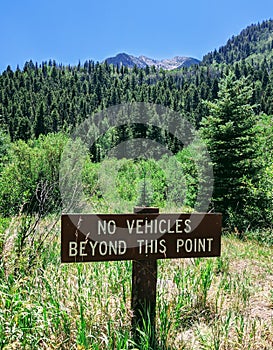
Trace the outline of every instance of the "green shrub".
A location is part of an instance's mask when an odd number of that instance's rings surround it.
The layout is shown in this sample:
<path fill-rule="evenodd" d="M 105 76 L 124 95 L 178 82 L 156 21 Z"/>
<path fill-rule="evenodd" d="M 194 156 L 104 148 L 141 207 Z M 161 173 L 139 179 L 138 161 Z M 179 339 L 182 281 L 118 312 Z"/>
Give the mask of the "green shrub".
<path fill-rule="evenodd" d="M 40 136 L 38 140 L 27 142 L 20 140 L 12 144 L 10 152 L 10 160 L 4 167 L 0 177 L 0 213 L 5 216 L 13 215 L 17 214 L 21 210 L 29 212 L 40 212 L 44 214 L 52 210 L 58 206 L 60 202 L 60 195 L 58 186 L 59 176 L 59 164 L 62 151 L 67 139 L 65 135 L 61 134 L 50 134 L 46 136 Z"/>

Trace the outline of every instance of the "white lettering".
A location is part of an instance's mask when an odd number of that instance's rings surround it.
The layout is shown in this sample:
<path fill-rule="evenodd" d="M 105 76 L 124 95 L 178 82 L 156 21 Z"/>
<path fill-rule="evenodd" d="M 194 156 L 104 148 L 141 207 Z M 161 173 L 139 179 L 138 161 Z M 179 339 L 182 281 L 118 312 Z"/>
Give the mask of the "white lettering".
<path fill-rule="evenodd" d="M 184 246 L 184 240 L 182 239 L 177 239 L 177 253 L 179 253 L 180 249 L 180 248 Z"/>
<path fill-rule="evenodd" d="M 137 240 L 139 250 L 139 254 L 142 254 L 142 248 L 144 241 L 142 238 L 141 240 Z"/>
<path fill-rule="evenodd" d="M 81 241 L 80 243 L 79 256 L 87 256 L 87 253 L 83 252 L 85 251 L 85 249 L 87 241 Z"/>
<path fill-rule="evenodd" d="M 211 243 L 213 240 L 213 238 L 209 238 L 207 239 L 208 243 L 209 247 L 208 248 L 209 253 L 211 250 Z"/>
<path fill-rule="evenodd" d="M 132 234 L 135 220 L 132 220 L 131 224 L 130 226 L 130 222 L 131 221 L 127 220 L 127 227 L 130 234 Z"/>
<path fill-rule="evenodd" d="M 192 220 L 189 219 L 185 220 L 185 226 L 186 226 L 184 230 L 185 233 L 190 233 L 191 231 L 191 226 L 190 225 L 191 221 Z"/>
<path fill-rule="evenodd" d="M 145 223 L 145 234 L 149 233 L 153 233 L 153 221 L 152 219 L 149 223 L 147 219 L 146 218 Z"/>
<path fill-rule="evenodd" d="M 100 242 L 99 247 L 99 254 L 103 256 L 107 254 L 107 243 L 105 241 L 101 241 L 103 242 Z"/>
<path fill-rule="evenodd" d="M 136 221 L 136 233 L 139 234 L 143 234 L 143 220 L 141 219 L 137 220 Z"/>
<path fill-rule="evenodd" d="M 192 240 L 190 239 L 186 239 L 185 244 L 185 251 L 189 253 L 190 252 L 192 251 Z"/>
<path fill-rule="evenodd" d="M 166 220 L 163 219 L 159 221 L 159 233 L 163 234 L 166 233 L 166 228 L 164 229 L 162 228 L 162 224 L 166 224 Z"/>
<path fill-rule="evenodd" d="M 183 221 L 182 219 L 178 219 L 177 221 L 176 219 L 176 233 L 183 233 L 183 231 L 182 227 Z"/>
<path fill-rule="evenodd" d="M 110 255 L 114 254 L 115 255 L 122 255 L 126 252 L 127 246 L 126 242 L 124 241 L 113 241 L 115 242 L 109 241 L 108 244 L 108 254 Z"/>
<path fill-rule="evenodd" d="M 163 254 L 166 254 L 167 249 L 166 247 L 166 243 L 165 239 L 161 239 L 159 242 L 160 248 L 159 247 L 159 252 Z"/>
<path fill-rule="evenodd" d="M 150 241 L 146 240 L 145 243 L 145 254 L 148 254 L 149 253 L 149 249 L 151 254 L 153 253 L 153 240 Z"/>
<path fill-rule="evenodd" d="M 185 252 L 189 253 L 192 252 L 211 252 L 212 248 L 212 246 L 213 238 L 198 238 L 190 239 L 190 238 L 185 240 L 183 239 L 177 239 L 176 246 L 176 250 L 178 254 L 181 250 L 181 248 L 184 248 Z"/>
<path fill-rule="evenodd" d="M 95 249 L 98 243 L 96 240 L 95 242 L 89 241 L 89 245 L 90 245 L 92 251 L 91 255 L 94 256 L 95 256 Z"/>
<path fill-rule="evenodd" d="M 108 223 L 108 231 L 110 235 L 111 233 L 111 235 L 115 233 L 116 231 L 116 222 L 114 220 L 110 220 Z"/>
<path fill-rule="evenodd" d="M 111 220 L 107 222 L 105 221 L 107 220 L 103 220 L 103 222 L 99 220 L 98 223 L 98 235 L 102 234 L 101 233 L 102 230 L 103 232 L 103 234 L 107 234 L 107 233 L 111 235 L 115 233 L 116 231 L 116 222 L 113 220 Z"/>
<path fill-rule="evenodd" d="M 198 240 L 198 252 L 202 252 L 200 251 L 204 252 L 206 251 L 205 246 L 206 248 L 206 239 L 204 238 L 203 240 L 201 239 Z"/>
<path fill-rule="evenodd" d="M 104 220 L 103 222 L 99 220 L 98 223 L 98 227 L 97 231 L 99 236 L 101 233 L 101 229 L 105 235 L 106 233 L 106 221 Z"/>
<path fill-rule="evenodd" d="M 110 240 L 108 244 L 109 246 L 109 250 L 108 254 L 111 255 L 112 255 L 112 253 L 115 255 L 117 255 L 118 250 L 117 247 L 117 241 L 114 242 L 114 243 L 111 241 Z"/>
<path fill-rule="evenodd" d="M 77 255 L 77 242 L 70 241 L 69 244 L 69 256 L 73 256 L 72 257 Z"/>
<path fill-rule="evenodd" d="M 174 234 L 190 233 L 192 231 L 191 224 L 191 219 L 182 220 L 184 219 L 178 219 L 174 221 L 170 219 L 150 220 L 146 218 L 145 220 L 141 219 L 133 220 L 127 220 L 127 228 L 130 235 L 134 233 L 139 235 L 142 234 L 160 234 L 162 235 L 167 233 Z M 135 231 L 133 230 L 135 226 Z"/>
<path fill-rule="evenodd" d="M 118 254 L 121 255 L 125 254 L 127 249 L 127 245 L 125 241 L 121 240 L 122 241 L 118 241 Z"/>
<path fill-rule="evenodd" d="M 171 225 L 171 220 L 168 220 L 168 233 L 175 233 L 175 231 L 171 230 L 172 226 Z M 176 227 L 176 223 L 175 221 L 175 225 Z"/>
<path fill-rule="evenodd" d="M 139 254 L 156 254 L 158 253 L 165 254 L 167 250 L 166 243 L 165 239 L 157 240 L 148 240 L 140 239 L 142 240 L 137 240 L 138 246 L 138 250 Z"/>

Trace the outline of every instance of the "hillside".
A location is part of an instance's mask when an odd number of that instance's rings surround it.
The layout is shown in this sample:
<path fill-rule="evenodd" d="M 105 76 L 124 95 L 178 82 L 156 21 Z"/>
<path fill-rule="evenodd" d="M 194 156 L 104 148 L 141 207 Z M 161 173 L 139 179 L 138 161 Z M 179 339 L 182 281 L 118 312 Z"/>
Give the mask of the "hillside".
<path fill-rule="evenodd" d="M 246 59 L 251 59 L 254 61 L 262 61 L 262 59 L 267 58 L 272 59 L 273 45 L 273 20 L 268 20 L 261 23 L 253 24 L 242 30 L 240 34 L 231 38 L 227 41 L 226 45 L 220 47 L 219 49 L 209 53 L 203 57 L 202 64 L 212 64 L 213 62 L 220 63 L 232 64 L 241 60 Z"/>
<path fill-rule="evenodd" d="M 256 106 L 257 113 L 264 112 L 268 114 L 273 114 L 273 75 L 272 70 L 273 66 L 272 51 L 268 49 L 273 32 L 271 20 L 258 25 L 251 25 L 237 37 L 230 40 L 227 46 L 222 47 L 216 53 L 212 53 L 205 56 L 202 65 L 194 65 L 173 71 L 157 70 L 154 65 L 139 69 L 136 65 L 131 69 L 126 66 L 121 67 L 110 65 L 106 62 L 100 63 L 89 61 L 74 67 L 70 66 L 57 65 L 54 61 L 44 62 L 39 65 L 31 61 L 26 62 L 22 70 L 18 68 L 13 72 L 9 66 L 0 76 L 0 119 L 1 127 L 8 131 L 12 140 L 22 139 L 27 140 L 34 137 L 51 132 L 57 132 L 71 126 L 73 127 L 98 110 L 106 108 L 112 105 L 133 101 L 161 104 L 185 115 L 198 126 L 200 121 L 207 111 L 203 101 L 217 98 L 219 80 L 225 75 L 228 70 L 235 72 L 237 78 L 248 77 L 249 83 L 254 87 L 252 101 Z M 250 58 L 254 56 L 262 55 L 263 61 L 258 64 Z M 250 56 L 248 61 L 235 61 L 246 56 L 246 51 Z M 224 62 L 217 66 L 208 62 Z M 227 62 L 237 63 L 236 65 L 224 63 Z"/>
<path fill-rule="evenodd" d="M 77 66 L 69 66 L 57 65 L 55 61 L 43 62 L 39 65 L 31 61 L 26 62 L 22 70 L 18 68 L 13 72 L 9 66 L 0 76 L 0 118 L 1 126 L 9 132 L 12 140 L 20 139 L 27 139 L 51 132 L 56 132 L 77 124 L 98 110 L 114 105 L 131 101 L 156 103 L 165 105 L 185 115 L 197 125 L 207 112 L 202 100 L 212 100 L 217 97 L 219 80 L 229 70 L 234 71 L 238 79 L 244 76 L 248 76 L 249 82 L 254 87 L 252 101 L 256 106 L 257 112 L 273 113 L 273 76 L 272 72 L 273 66 L 273 21 L 269 20 L 259 24 L 254 24 L 246 28 L 237 36 L 230 39 L 225 45 L 203 57 L 202 65 L 191 64 L 196 62 L 189 58 L 177 57 L 173 59 L 160 61 L 141 56 L 137 58 L 126 54 L 121 54 L 102 63 L 87 61 Z M 156 68 L 172 69 L 179 68 L 171 71 Z"/>

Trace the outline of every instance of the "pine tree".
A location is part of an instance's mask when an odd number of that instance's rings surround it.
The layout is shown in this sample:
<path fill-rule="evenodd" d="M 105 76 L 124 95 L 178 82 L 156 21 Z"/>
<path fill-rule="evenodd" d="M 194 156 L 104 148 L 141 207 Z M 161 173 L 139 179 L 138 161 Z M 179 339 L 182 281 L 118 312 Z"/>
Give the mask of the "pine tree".
<path fill-rule="evenodd" d="M 43 102 L 40 105 L 38 113 L 35 124 L 34 129 L 35 137 L 38 138 L 40 134 L 45 134 L 46 130 L 45 125 L 45 106 Z"/>
<path fill-rule="evenodd" d="M 139 185 L 137 203 L 138 206 L 151 206 L 153 203 L 153 187 L 150 178 L 151 175 L 148 171 L 148 175 L 147 172 L 149 168 L 149 161 L 145 159 L 140 159 L 139 164 L 138 164 L 141 169 L 142 174 L 141 176 L 141 180 L 139 183 Z"/>
<path fill-rule="evenodd" d="M 208 106 L 210 111 L 210 115 L 202 120 L 202 133 L 207 141 L 208 147 L 214 166 L 214 182 L 213 202 L 215 211 L 224 212 L 224 223 L 231 223 L 231 217 L 237 218 L 235 224 L 238 229 L 242 229 L 247 221 L 247 216 L 246 209 L 250 201 L 252 200 L 250 187 L 255 185 L 259 168 L 256 160 L 257 156 L 255 129 L 256 118 L 251 103 L 252 89 L 247 84 L 246 77 L 236 81 L 235 73 L 230 73 L 220 81 L 219 87 L 218 100 L 213 103 L 208 101 Z"/>
<path fill-rule="evenodd" d="M 23 140 L 28 140 L 31 136 L 31 124 L 28 118 L 27 117 L 23 117 L 19 119 L 18 122 L 17 138 L 19 138 Z"/>

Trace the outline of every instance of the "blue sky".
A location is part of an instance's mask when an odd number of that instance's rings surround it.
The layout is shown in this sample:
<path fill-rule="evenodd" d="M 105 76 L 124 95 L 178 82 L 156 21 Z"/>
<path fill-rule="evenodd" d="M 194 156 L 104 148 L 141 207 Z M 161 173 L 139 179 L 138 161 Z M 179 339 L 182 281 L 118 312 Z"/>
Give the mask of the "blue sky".
<path fill-rule="evenodd" d="M 53 59 L 60 63 L 73 65 L 89 59 L 100 61 L 119 52 L 125 52 L 135 55 L 144 55 L 155 58 L 166 58 L 178 55 L 195 57 L 201 59 L 203 55 L 224 44 L 233 35 L 237 35 L 244 28 L 252 23 L 256 23 L 273 17 L 273 0 L 203 0 L 170 0 L 166 1 L 144 0 L 138 0 L 133 2 L 126 0 L 111 1 L 107 0 L 80 0 L 76 1 L 68 0 L 3 0 L 0 4 L 1 17 L 0 22 L 1 41 L 0 62 L 0 73 L 9 65 L 15 70 L 17 64 L 22 68 L 25 62 L 31 60 L 39 63 Z"/>

